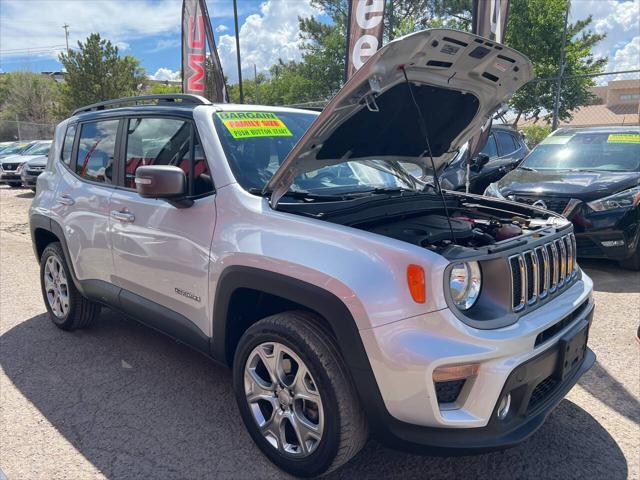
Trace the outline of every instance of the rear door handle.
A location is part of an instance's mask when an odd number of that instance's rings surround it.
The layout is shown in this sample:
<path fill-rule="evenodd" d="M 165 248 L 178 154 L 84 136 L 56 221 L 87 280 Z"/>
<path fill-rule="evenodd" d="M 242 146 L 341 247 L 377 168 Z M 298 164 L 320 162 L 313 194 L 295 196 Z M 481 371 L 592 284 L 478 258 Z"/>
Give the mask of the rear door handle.
<path fill-rule="evenodd" d="M 116 219 L 122 222 L 126 223 L 130 223 L 134 222 L 135 218 L 135 216 L 129 212 L 123 211 L 112 210 L 111 212 L 111 216 Z"/>
<path fill-rule="evenodd" d="M 74 205 L 75 201 L 67 194 L 63 194 L 59 196 L 58 195 L 57 202 L 61 204 L 69 206 Z"/>

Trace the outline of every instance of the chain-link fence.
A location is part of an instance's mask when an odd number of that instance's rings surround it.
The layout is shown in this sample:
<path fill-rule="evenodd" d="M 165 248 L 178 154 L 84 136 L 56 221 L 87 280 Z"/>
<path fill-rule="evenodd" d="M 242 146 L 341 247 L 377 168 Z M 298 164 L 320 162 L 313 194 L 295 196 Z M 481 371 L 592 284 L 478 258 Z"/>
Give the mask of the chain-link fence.
<path fill-rule="evenodd" d="M 558 127 L 569 126 L 577 127 L 640 125 L 640 69 L 587 75 L 566 75 L 558 83 L 558 78 L 546 78 L 536 79 L 525 86 L 514 97 L 507 121 L 521 127 L 532 125 L 545 126 L 552 125 L 557 90 L 559 85 L 561 93 L 558 108 Z"/>
<path fill-rule="evenodd" d="M 0 119 L 0 141 L 20 141 L 43 140 L 48 140 L 53 138 L 55 128 L 55 124 L 49 123 L 42 123 L 26 122 L 18 120 L 12 120 Z"/>

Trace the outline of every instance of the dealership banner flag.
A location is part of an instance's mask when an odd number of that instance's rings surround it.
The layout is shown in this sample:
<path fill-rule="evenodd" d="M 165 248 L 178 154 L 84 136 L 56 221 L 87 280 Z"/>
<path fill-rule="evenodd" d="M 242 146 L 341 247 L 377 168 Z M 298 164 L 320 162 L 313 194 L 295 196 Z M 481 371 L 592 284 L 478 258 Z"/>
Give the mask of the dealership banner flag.
<path fill-rule="evenodd" d="M 380 48 L 382 41 L 384 18 L 385 0 L 349 0 L 349 9 L 347 37 L 347 46 L 345 72 L 345 82 Z"/>
<path fill-rule="evenodd" d="M 221 103 L 228 102 L 228 97 L 221 65 L 215 44 L 215 40 L 205 0 L 183 0 L 182 17 L 182 89 L 184 93 L 206 96 L 207 85 L 211 86 L 211 101 Z M 210 61 L 211 71 L 207 73 L 207 41 L 208 41 L 211 53 Z"/>
<path fill-rule="evenodd" d="M 504 41 L 505 32 L 507 21 L 509 4 L 509 0 L 473 0 L 472 25 L 472 31 L 476 34 L 501 43 Z"/>
<path fill-rule="evenodd" d="M 502 43 L 504 39 L 507 22 L 509 4 L 509 0 L 473 0 L 472 11 L 472 32 L 483 37 Z M 470 169 L 470 165 L 473 158 L 482 150 L 488 139 L 491 129 L 492 120 L 490 119 L 481 131 L 477 132 L 469 141 L 466 178 L 466 191 L 469 192 Z"/>

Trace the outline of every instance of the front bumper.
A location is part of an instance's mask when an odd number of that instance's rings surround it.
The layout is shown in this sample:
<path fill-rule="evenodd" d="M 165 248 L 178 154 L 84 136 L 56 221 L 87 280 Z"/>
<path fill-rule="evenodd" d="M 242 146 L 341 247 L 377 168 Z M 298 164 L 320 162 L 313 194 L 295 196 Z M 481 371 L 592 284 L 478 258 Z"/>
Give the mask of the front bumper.
<path fill-rule="evenodd" d="M 37 179 L 41 172 L 35 173 L 36 174 L 31 174 L 23 172 L 20 177 L 22 182 L 24 186 L 29 187 L 35 187 L 37 182 Z"/>
<path fill-rule="evenodd" d="M 448 309 L 361 332 L 379 390 L 379 403 L 375 406 L 375 391 L 362 395 L 372 428 L 379 439 L 392 447 L 438 454 L 467 454 L 506 448 L 524 440 L 541 426 L 549 413 L 593 364 L 596 358 L 588 348 L 569 374 L 556 382 L 562 339 L 580 325 L 590 325 L 594 307 L 590 297 L 592 282 L 585 274 L 581 280 L 551 302 L 522 317 L 515 325 L 495 330 L 477 330 L 462 324 Z M 433 372 L 438 366 L 479 363 L 479 373 L 467 380 L 455 404 L 439 404 L 432 378 Z M 511 393 L 511 411 L 504 420 L 499 420 L 496 414 L 500 401 L 506 393 Z"/>
<path fill-rule="evenodd" d="M 593 212 L 584 205 L 568 217 L 574 225 L 578 258 L 603 258 L 617 260 L 623 260 L 632 256 L 636 251 L 640 242 L 640 207 L 629 209 L 616 209 L 600 212 Z"/>
<path fill-rule="evenodd" d="M 9 171 L 3 170 L 1 171 L 0 172 L 0 184 L 15 183 L 21 183 L 21 178 L 20 174 L 15 171 Z"/>

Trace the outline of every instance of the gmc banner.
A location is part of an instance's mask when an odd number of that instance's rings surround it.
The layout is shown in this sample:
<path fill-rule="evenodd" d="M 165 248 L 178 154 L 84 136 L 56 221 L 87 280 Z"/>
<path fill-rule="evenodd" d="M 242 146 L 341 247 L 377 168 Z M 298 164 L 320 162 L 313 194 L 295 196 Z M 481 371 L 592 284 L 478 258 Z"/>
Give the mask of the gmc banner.
<path fill-rule="evenodd" d="M 509 0 L 473 0 L 472 25 L 472 32 L 483 37 L 502 43 L 504 39 L 508 13 L 509 4 Z"/>
<path fill-rule="evenodd" d="M 221 66 L 217 52 L 214 38 L 205 0 L 184 0 L 182 12 L 182 89 L 184 93 L 206 96 L 207 84 L 211 85 L 211 102 L 227 102 L 227 93 Z M 208 80 L 207 75 L 206 43 L 208 38 L 211 51 L 212 78 Z"/>
<path fill-rule="evenodd" d="M 345 82 L 378 50 L 381 45 L 383 32 L 383 23 L 385 4 L 385 0 L 350 0 L 347 37 L 347 46 L 345 68 Z"/>

